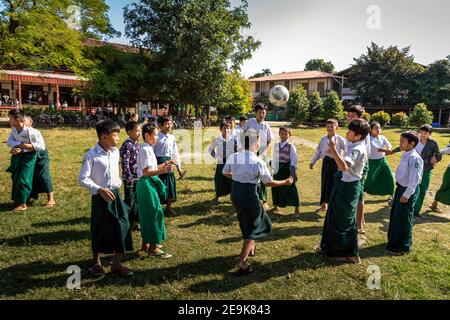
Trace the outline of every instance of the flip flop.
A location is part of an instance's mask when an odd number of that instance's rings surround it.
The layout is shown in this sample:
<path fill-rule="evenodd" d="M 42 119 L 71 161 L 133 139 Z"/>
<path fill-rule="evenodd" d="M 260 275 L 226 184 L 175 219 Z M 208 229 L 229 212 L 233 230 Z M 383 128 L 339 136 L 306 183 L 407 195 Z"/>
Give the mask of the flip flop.
<path fill-rule="evenodd" d="M 96 265 L 88 269 L 88 273 L 92 276 L 97 277 L 104 275 L 106 273 L 103 267 L 99 265 Z"/>
<path fill-rule="evenodd" d="M 315 246 L 317 247 L 314 247 L 315 252 L 321 254 L 326 255 L 326 254 L 322 249 L 320 246 Z"/>
<path fill-rule="evenodd" d="M 51 202 L 53 203 L 48 203 L 45 205 L 43 206 L 46 208 L 52 208 L 56 206 L 56 202 Z"/>
<path fill-rule="evenodd" d="M 129 277 L 133 276 L 134 273 L 129 269 L 123 266 L 121 266 L 121 267 L 117 269 L 112 269 L 111 267 L 111 272 L 116 275 L 125 277 Z"/>
<path fill-rule="evenodd" d="M 147 254 L 151 257 L 154 257 L 164 259 L 169 259 L 173 257 L 174 256 L 164 251 L 160 251 L 162 252 L 154 253 L 149 253 Z"/>
<path fill-rule="evenodd" d="M 235 271 L 235 276 L 239 277 L 242 276 L 250 275 L 250 274 L 254 273 L 254 269 L 249 265 L 246 269 L 240 268 L 239 269 L 236 273 Z"/>
<path fill-rule="evenodd" d="M 435 207 L 431 205 L 430 206 L 429 208 L 432 210 L 430 211 L 441 214 L 443 212 L 437 207 Z"/>

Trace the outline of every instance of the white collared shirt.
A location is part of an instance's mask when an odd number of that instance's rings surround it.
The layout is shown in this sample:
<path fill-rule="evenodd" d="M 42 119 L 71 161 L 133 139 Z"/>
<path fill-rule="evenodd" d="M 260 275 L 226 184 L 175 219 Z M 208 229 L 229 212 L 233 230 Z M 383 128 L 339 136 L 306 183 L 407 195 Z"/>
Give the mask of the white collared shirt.
<path fill-rule="evenodd" d="M 265 184 L 269 183 L 273 181 L 271 174 L 265 162 L 258 158 L 256 154 L 250 151 L 247 150 L 233 154 L 229 157 L 223 169 L 223 174 L 232 174 L 232 180 L 242 183 L 258 184 L 260 181 Z"/>
<path fill-rule="evenodd" d="M 264 121 L 260 123 L 255 119 L 257 118 L 250 118 L 246 123 L 242 129 L 244 132 L 250 129 L 256 130 L 258 132 L 260 139 L 260 148 L 259 152 L 260 154 L 264 153 L 267 149 L 268 144 L 274 139 L 274 137 L 273 133 L 268 123 Z"/>
<path fill-rule="evenodd" d="M 347 141 L 347 149 L 345 154 L 344 161 L 348 164 L 349 170 L 343 172 L 342 181 L 347 182 L 352 182 L 356 181 L 361 180 L 363 176 L 363 172 L 365 165 L 368 160 L 367 150 L 365 142 L 361 141 L 354 143 Z"/>
<path fill-rule="evenodd" d="M 441 154 L 444 155 L 450 155 L 450 145 L 445 149 L 441 150 Z M 450 169 L 450 165 L 449 163 L 449 167 Z"/>
<path fill-rule="evenodd" d="M 138 172 L 138 179 L 140 179 L 143 175 L 143 171 L 148 168 L 150 168 L 150 170 L 155 171 L 158 169 L 157 160 L 154 151 L 153 147 L 149 144 L 148 143 L 144 143 L 143 145 L 142 143 L 140 150 L 138 154 L 137 162 Z"/>
<path fill-rule="evenodd" d="M 415 148 L 416 151 L 420 156 L 422 152 L 425 146 L 425 145 L 420 142 L 419 142 Z"/>
<path fill-rule="evenodd" d="M 216 138 L 215 138 L 211 144 L 208 149 L 208 152 L 211 154 L 213 150 L 215 153 L 214 159 L 217 159 L 217 163 L 222 164 L 224 164 L 230 155 L 234 154 L 235 152 L 235 145 L 237 149 L 238 147 L 237 142 L 235 143 L 236 140 L 235 137 L 230 136 L 227 140 L 222 137 L 224 136 L 221 135 Z M 224 149 L 225 150 L 225 162 L 224 160 Z"/>
<path fill-rule="evenodd" d="M 290 166 L 294 166 L 297 170 L 298 164 L 298 159 L 297 152 L 296 148 L 294 144 L 287 141 L 284 142 L 280 141 L 279 143 L 275 144 L 274 151 L 272 158 L 272 165 L 276 173 L 278 171 L 279 155 L 279 150 L 285 147 L 287 145 L 286 144 L 290 143 L 291 147 L 290 148 Z"/>
<path fill-rule="evenodd" d="M 377 137 L 370 136 L 371 146 L 371 151 L 369 155 L 369 159 L 374 160 L 376 160 L 384 158 L 387 155 L 383 152 L 379 152 L 378 149 L 386 149 L 390 150 L 392 149 L 392 145 L 391 144 L 385 136 L 381 135 L 379 135 L 377 139 Z"/>
<path fill-rule="evenodd" d="M 175 136 L 169 133 L 165 134 L 159 131 L 158 138 L 158 142 L 154 148 L 155 156 L 158 157 L 169 157 L 174 160 L 177 166 L 181 169 L 181 163 Z"/>
<path fill-rule="evenodd" d="M 328 154 L 329 144 L 329 140 L 328 135 L 326 135 L 322 137 L 314 155 L 311 161 L 312 164 L 316 164 L 319 159 L 323 159 L 326 156 L 331 157 L 329 153 Z M 346 141 L 343 137 L 339 135 L 336 135 L 332 138 L 336 146 L 336 151 L 337 149 L 338 154 L 342 155 L 345 153 L 346 147 Z"/>
<path fill-rule="evenodd" d="M 7 144 L 10 148 L 14 148 L 23 143 L 28 144 L 32 144 L 36 152 L 43 151 L 46 149 L 44 140 L 42 136 L 41 132 L 31 127 L 24 127 L 22 131 L 19 134 L 17 130 L 14 126 L 8 138 Z M 23 152 L 32 152 L 29 150 L 23 150 Z"/>
<path fill-rule="evenodd" d="M 79 184 L 89 190 L 91 194 L 96 195 L 101 188 L 115 189 L 119 189 L 122 183 L 119 172 L 120 151 L 116 148 L 112 148 L 108 153 L 98 144 L 85 154 L 79 176 L 78 180 Z"/>
<path fill-rule="evenodd" d="M 404 153 L 402 157 L 399 165 L 396 171 L 396 181 L 402 186 L 407 188 L 403 195 L 405 198 L 409 199 L 411 196 L 416 191 L 417 187 L 422 181 L 423 169 L 424 164 L 423 160 L 417 151 L 414 149 Z"/>

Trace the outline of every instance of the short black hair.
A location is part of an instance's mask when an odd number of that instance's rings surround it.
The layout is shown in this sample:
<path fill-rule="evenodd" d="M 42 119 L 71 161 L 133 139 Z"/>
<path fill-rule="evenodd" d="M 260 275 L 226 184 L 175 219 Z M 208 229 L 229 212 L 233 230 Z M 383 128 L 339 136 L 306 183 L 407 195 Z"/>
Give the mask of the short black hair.
<path fill-rule="evenodd" d="M 8 112 L 8 116 L 20 121 L 23 122 L 24 120 L 25 115 L 23 111 L 22 110 L 14 109 L 13 109 Z"/>
<path fill-rule="evenodd" d="M 172 118 L 169 116 L 160 116 L 157 121 L 157 123 L 161 126 L 165 124 L 166 122 L 171 121 L 172 121 Z"/>
<path fill-rule="evenodd" d="M 32 120 L 33 120 L 33 118 L 31 114 L 27 112 L 24 112 L 24 118 L 28 118 Z"/>
<path fill-rule="evenodd" d="M 129 121 L 128 123 L 127 121 L 127 125 L 126 123 L 125 129 L 127 133 L 133 130 L 140 125 L 139 124 L 139 123 L 135 121 Z"/>
<path fill-rule="evenodd" d="M 113 133 L 119 133 L 120 131 L 120 125 L 114 121 L 110 119 L 104 119 L 106 120 L 99 121 L 96 125 L 96 131 L 99 139 L 104 135 L 109 135 Z"/>
<path fill-rule="evenodd" d="M 373 122 L 371 122 L 370 126 L 371 130 L 377 125 L 381 127 L 380 123 L 375 121 Z"/>
<path fill-rule="evenodd" d="M 226 119 L 226 121 L 231 120 L 235 120 L 235 118 L 231 116 L 227 116 L 229 117 L 226 117 L 225 121 Z"/>
<path fill-rule="evenodd" d="M 339 126 L 339 122 L 335 119 L 331 119 L 333 118 L 329 119 L 326 121 L 326 124 L 331 124 Z"/>
<path fill-rule="evenodd" d="M 357 119 L 357 120 L 352 121 L 349 125 L 348 129 L 352 131 L 357 135 L 361 135 L 361 141 L 366 139 L 370 132 L 370 127 L 366 120 L 361 119 Z"/>
<path fill-rule="evenodd" d="M 415 148 L 418 144 L 420 140 L 420 139 L 416 132 L 410 131 L 409 131 L 402 133 L 401 136 L 402 137 L 408 140 L 409 143 L 414 142 L 414 146 Z"/>
<path fill-rule="evenodd" d="M 221 131 L 223 127 L 226 126 L 230 127 L 230 126 L 226 121 L 222 121 L 220 125 L 220 129 Z"/>
<path fill-rule="evenodd" d="M 356 113 L 359 118 L 361 118 L 365 111 L 364 107 L 360 105 L 354 105 L 350 107 L 347 112 L 350 113 L 350 112 L 355 113 Z"/>
<path fill-rule="evenodd" d="M 240 122 L 245 121 L 249 120 L 248 119 L 247 117 L 243 116 L 242 115 L 239 119 Z"/>
<path fill-rule="evenodd" d="M 259 135 L 257 131 L 253 129 L 249 129 L 246 131 L 241 133 L 240 138 L 241 145 L 244 146 L 244 150 L 249 150 L 251 146 L 252 146 L 257 143 L 258 139 L 259 139 Z"/>
<path fill-rule="evenodd" d="M 267 110 L 266 106 L 263 104 L 260 103 L 256 104 L 256 105 L 254 109 L 255 112 L 258 112 L 260 110 Z"/>
<path fill-rule="evenodd" d="M 286 127 L 287 126 L 282 126 L 281 128 L 280 126 L 279 132 L 284 131 L 288 133 L 290 137 L 292 135 L 291 132 L 290 128 Z"/>
<path fill-rule="evenodd" d="M 145 136 L 146 134 L 150 134 L 154 133 L 157 128 L 155 124 L 153 123 L 148 123 L 144 125 L 142 129 L 142 134 L 145 141 Z"/>
<path fill-rule="evenodd" d="M 429 132 L 431 134 L 433 130 L 432 126 L 427 124 L 428 125 L 424 125 L 421 127 L 420 128 L 419 132 L 420 131 Z"/>

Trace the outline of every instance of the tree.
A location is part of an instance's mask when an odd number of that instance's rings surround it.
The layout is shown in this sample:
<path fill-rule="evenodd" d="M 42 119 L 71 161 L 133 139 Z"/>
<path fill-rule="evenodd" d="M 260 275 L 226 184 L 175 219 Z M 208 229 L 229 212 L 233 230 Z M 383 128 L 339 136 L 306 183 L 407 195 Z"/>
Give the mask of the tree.
<path fill-rule="evenodd" d="M 332 74 L 334 72 L 335 68 L 332 62 L 326 62 L 322 59 L 313 59 L 307 62 L 304 70 L 307 71 L 313 71 L 315 70 L 330 73 Z"/>
<path fill-rule="evenodd" d="M 371 119 L 372 121 L 377 122 L 379 123 L 381 127 L 383 127 L 387 125 L 391 122 L 391 118 L 389 114 L 383 111 L 379 111 L 379 112 L 372 114 Z"/>
<path fill-rule="evenodd" d="M 428 124 L 432 124 L 434 117 L 432 112 L 428 110 L 427 105 L 423 103 L 418 103 L 415 107 L 409 118 L 409 124 L 414 127 L 419 127 Z"/>
<path fill-rule="evenodd" d="M 392 119 L 392 123 L 394 126 L 402 128 L 407 126 L 409 119 L 406 113 L 402 112 L 397 113 L 393 114 Z"/>
<path fill-rule="evenodd" d="M 343 117 L 343 113 L 344 109 L 343 104 L 339 97 L 339 96 L 336 91 L 331 91 L 328 96 L 324 99 L 323 103 L 324 105 L 324 109 L 323 116 L 325 120 L 330 119 L 337 119 L 335 120 L 341 121 Z"/>
<path fill-rule="evenodd" d="M 272 75 L 272 73 L 270 69 L 263 69 L 262 72 L 254 74 L 250 79 L 262 77 L 268 76 Z"/>
<path fill-rule="evenodd" d="M 13 68 L 18 69 L 23 68 L 39 70 L 51 70 L 66 67 L 76 72 L 81 73 L 93 65 L 83 54 L 83 41 L 89 37 L 99 38 L 120 34 L 111 27 L 107 14 L 109 8 L 104 0 L 81 1 L 77 0 L 24 0 L 20 1 L 0 0 L 0 68 Z M 73 26 L 68 22 L 74 19 L 74 12 L 73 8 L 79 8 L 79 18 Z"/>
<path fill-rule="evenodd" d="M 314 123 L 315 123 L 323 119 L 324 109 L 323 101 L 320 95 L 320 93 L 316 92 L 314 92 L 312 96 L 309 97 L 309 120 Z"/>
<path fill-rule="evenodd" d="M 309 100 L 307 96 L 307 93 L 303 86 L 300 86 L 290 92 L 290 98 L 287 104 L 287 113 L 289 118 L 293 120 L 293 122 L 297 124 L 308 121 L 309 117 Z"/>
<path fill-rule="evenodd" d="M 242 1 L 240 6 L 232 8 L 229 0 L 140 0 L 124 8 L 126 34 L 133 44 L 144 49 L 152 54 L 149 70 L 150 76 L 155 83 L 159 83 L 159 97 L 174 98 L 194 104 L 197 108 L 200 104 L 209 105 L 216 101 L 217 94 L 226 83 L 227 74 L 230 70 L 239 70 L 242 63 L 247 59 L 251 58 L 253 51 L 257 49 L 261 43 L 250 36 L 244 36 L 242 32 L 251 27 L 247 14 L 247 1 Z"/>
<path fill-rule="evenodd" d="M 361 99 L 362 103 L 366 104 L 377 103 L 381 105 L 386 104 L 395 104 L 402 101 L 407 92 L 420 74 L 423 72 L 424 68 L 418 64 L 414 62 L 414 57 L 410 53 L 410 46 L 400 50 L 395 46 L 391 46 L 386 49 L 374 43 L 372 43 L 367 52 L 359 57 L 354 59 L 355 63 L 349 74 L 348 79 L 350 86 L 356 90 Z"/>
<path fill-rule="evenodd" d="M 422 73 L 412 87 L 408 97 L 411 104 L 416 104 L 422 102 L 429 106 L 442 106 L 450 103 L 450 59 L 442 59 L 430 64 L 428 68 Z"/>
<path fill-rule="evenodd" d="M 253 96 L 250 82 L 243 77 L 239 72 L 235 71 L 227 75 L 226 85 L 223 87 L 223 91 L 220 96 L 217 102 L 219 116 L 237 116 L 247 114 L 251 111 L 253 102 Z"/>

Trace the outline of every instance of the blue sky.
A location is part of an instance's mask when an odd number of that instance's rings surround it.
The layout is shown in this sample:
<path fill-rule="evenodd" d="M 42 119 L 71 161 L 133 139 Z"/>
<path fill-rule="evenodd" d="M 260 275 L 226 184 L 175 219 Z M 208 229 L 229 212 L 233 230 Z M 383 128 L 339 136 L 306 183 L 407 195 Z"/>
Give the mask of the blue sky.
<path fill-rule="evenodd" d="M 345 69 L 353 62 L 353 58 L 362 54 L 371 41 L 385 46 L 394 45 L 401 47 L 410 46 L 417 62 L 427 64 L 450 55 L 450 19 L 448 15 L 450 11 L 450 1 L 446 0 L 425 1 L 421 0 L 258 0 L 249 0 L 248 12 L 252 27 L 247 33 L 262 41 L 262 46 L 254 53 L 253 58 L 245 63 L 242 68 L 243 75 L 250 76 L 264 68 L 270 68 L 273 73 L 302 70 L 309 59 L 320 58 L 333 62 L 337 70 Z M 122 8 L 133 1 L 129 0 L 105 0 L 110 6 L 110 18 L 114 27 L 123 33 L 124 29 Z M 111 39 L 115 42 L 127 43 L 125 36 L 119 39 Z M 231 0 L 231 4 L 237 4 L 240 0 Z"/>

